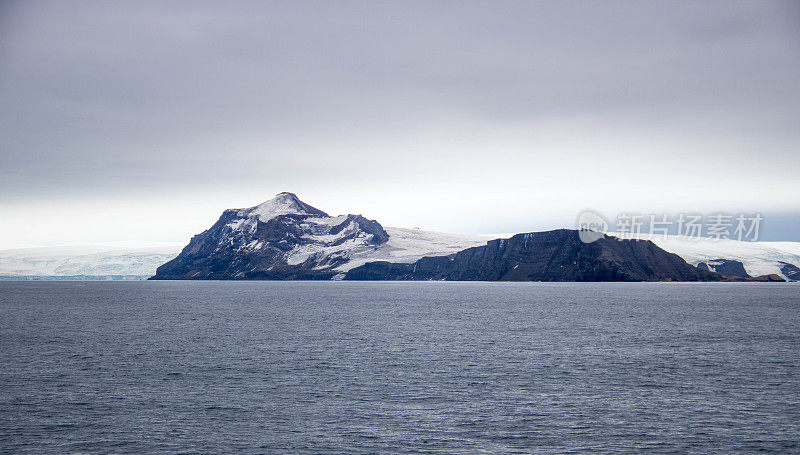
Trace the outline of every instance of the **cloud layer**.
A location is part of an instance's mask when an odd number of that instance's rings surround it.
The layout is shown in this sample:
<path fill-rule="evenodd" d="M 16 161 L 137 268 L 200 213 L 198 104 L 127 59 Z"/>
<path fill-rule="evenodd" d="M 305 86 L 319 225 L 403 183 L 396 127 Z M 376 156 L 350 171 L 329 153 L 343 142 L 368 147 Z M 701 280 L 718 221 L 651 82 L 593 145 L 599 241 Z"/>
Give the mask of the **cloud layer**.
<path fill-rule="evenodd" d="M 3 2 L 0 12 L 0 205 L 5 215 L 1 234 L 34 242 L 81 240 L 90 221 L 104 225 L 97 237 L 180 239 L 203 227 L 224 207 L 256 204 L 280 191 L 291 191 L 331 212 L 360 211 L 385 223 L 482 232 L 533 229 L 562 224 L 585 206 L 606 210 L 758 210 L 779 213 L 798 212 L 800 161 L 800 6 L 795 2 L 154 2 L 43 2 Z M 30 217 L 56 215 L 63 221 L 61 237 L 30 233 Z M 160 228 L 147 228 L 152 218 L 159 218 Z M 114 221 L 98 220 L 114 212 Z"/>

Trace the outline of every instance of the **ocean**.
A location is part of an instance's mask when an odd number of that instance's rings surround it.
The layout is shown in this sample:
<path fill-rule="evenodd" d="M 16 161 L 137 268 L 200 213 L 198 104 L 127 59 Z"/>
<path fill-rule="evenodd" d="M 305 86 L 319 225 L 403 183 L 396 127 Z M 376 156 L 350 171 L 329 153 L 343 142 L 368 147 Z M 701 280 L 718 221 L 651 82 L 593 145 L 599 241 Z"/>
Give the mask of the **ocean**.
<path fill-rule="evenodd" d="M 0 453 L 203 453 L 332 454 L 355 453 L 660 453 L 800 452 L 800 286 L 774 283 L 489 283 L 467 282 L 0 282 Z"/>

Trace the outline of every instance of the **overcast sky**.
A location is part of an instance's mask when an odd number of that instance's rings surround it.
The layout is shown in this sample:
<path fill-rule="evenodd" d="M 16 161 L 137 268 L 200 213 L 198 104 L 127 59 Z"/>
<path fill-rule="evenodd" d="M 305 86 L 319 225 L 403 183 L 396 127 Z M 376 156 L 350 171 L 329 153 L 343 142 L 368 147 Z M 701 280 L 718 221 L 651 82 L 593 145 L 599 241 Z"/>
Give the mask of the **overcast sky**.
<path fill-rule="evenodd" d="M 288 2 L 0 1 L 0 247 L 120 240 L 183 241 L 210 226 L 225 208 L 251 206 L 287 190 L 330 214 L 361 213 L 386 225 L 473 233 L 515 232 L 572 226 L 576 213 L 587 206 L 612 216 L 621 211 L 660 212 L 761 211 L 771 240 L 800 240 L 800 1 L 725 1 L 537 2 Z"/>

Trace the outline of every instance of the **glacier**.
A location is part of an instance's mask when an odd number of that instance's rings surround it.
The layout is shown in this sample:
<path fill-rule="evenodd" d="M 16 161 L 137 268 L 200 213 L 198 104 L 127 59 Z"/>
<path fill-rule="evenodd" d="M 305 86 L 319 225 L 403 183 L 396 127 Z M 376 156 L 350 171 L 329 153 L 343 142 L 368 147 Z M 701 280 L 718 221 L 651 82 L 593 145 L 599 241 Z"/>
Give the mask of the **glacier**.
<path fill-rule="evenodd" d="M 163 244 L 140 246 L 121 246 L 97 244 L 42 247 L 0 250 L 0 277 L 72 277 L 79 276 L 102 277 L 124 277 L 139 278 L 152 276 L 158 266 L 178 255 L 182 247 L 182 244 Z"/>

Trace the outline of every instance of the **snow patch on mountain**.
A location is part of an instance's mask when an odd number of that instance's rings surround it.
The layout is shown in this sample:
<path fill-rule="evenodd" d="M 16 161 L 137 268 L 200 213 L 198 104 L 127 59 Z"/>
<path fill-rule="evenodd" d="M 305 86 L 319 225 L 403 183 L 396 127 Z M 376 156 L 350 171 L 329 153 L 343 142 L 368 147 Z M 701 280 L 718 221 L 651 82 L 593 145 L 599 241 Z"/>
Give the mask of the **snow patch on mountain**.
<path fill-rule="evenodd" d="M 394 262 L 409 263 L 414 262 L 424 256 L 441 256 L 453 254 L 464 249 L 483 245 L 497 237 L 482 235 L 471 235 L 446 233 L 416 229 L 387 227 L 386 231 L 390 236 L 385 249 L 381 253 L 382 258 L 377 260 L 384 260 Z"/>
<path fill-rule="evenodd" d="M 369 262 L 384 261 L 399 263 L 411 263 L 426 256 L 442 256 L 449 255 L 470 247 L 485 245 L 492 237 L 477 235 L 469 235 L 453 234 L 407 228 L 385 227 L 385 231 L 390 235 L 386 243 L 379 245 L 366 244 L 355 239 L 338 244 L 334 240 L 337 236 L 324 236 L 315 238 L 317 243 L 297 246 L 287 256 L 287 263 L 294 265 L 302 263 L 311 258 L 319 259 L 330 256 L 338 258 L 346 258 L 347 262 L 333 269 L 344 272 Z M 317 267 L 324 268 L 324 264 Z"/>

